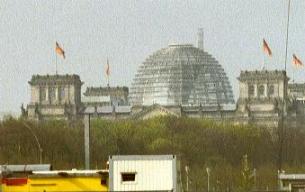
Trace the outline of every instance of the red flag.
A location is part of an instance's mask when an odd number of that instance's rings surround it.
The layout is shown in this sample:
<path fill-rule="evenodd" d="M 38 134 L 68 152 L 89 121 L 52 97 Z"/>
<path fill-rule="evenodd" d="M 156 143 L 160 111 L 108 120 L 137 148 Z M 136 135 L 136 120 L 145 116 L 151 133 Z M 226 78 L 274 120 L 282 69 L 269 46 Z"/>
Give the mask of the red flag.
<path fill-rule="evenodd" d="M 263 51 L 271 57 L 272 56 L 272 52 L 269 46 L 265 40 L 264 38 L 263 40 Z"/>
<path fill-rule="evenodd" d="M 302 67 L 303 65 L 302 61 L 294 54 L 293 55 L 293 65 L 297 67 Z"/>
<path fill-rule="evenodd" d="M 65 51 L 62 49 L 58 43 L 57 41 L 56 43 L 55 52 L 60 55 L 65 59 Z"/>
<path fill-rule="evenodd" d="M 106 74 L 109 78 L 110 72 L 109 60 L 107 59 L 106 73 Z"/>

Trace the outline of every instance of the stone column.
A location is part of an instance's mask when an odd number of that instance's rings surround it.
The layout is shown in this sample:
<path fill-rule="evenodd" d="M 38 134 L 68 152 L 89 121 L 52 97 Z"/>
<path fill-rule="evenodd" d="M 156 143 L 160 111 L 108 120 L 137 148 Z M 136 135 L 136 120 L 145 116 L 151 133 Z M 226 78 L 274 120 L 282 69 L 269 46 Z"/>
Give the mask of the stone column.
<path fill-rule="evenodd" d="M 45 89 L 46 93 L 45 92 L 46 96 L 46 101 L 49 102 L 50 101 L 49 96 L 49 87 L 47 85 Z"/>
<path fill-rule="evenodd" d="M 41 104 L 42 102 L 41 95 L 42 89 L 41 91 L 42 87 L 40 85 L 37 89 L 38 93 L 38 103 Z"/>
<path fill-rule="evenodd" d="M 258 90 L 257 92 L 258 89 L 257 84 L 253 84 L 254 88 L 254 97 L 258 97 Z"/>
<path fill-rule="evenodd" d="M 55 99 L 56 103 L 59 103 L 59 94 L 58 96 L 59 91 L 59 87 L 55 87 L 55 91 L 54 89 L 55 93 Z"/>
<path fill-rule="evenodd" d="M 55 95 L 55 100 L 57 103 L 58 99 L 58 87 L 56 87 L 55 89 L 54 87 Z"/>
<path fill-rule="evenodd" d="M 70 94 L 71 96 L 70 92 L 71 88 L 70 90 L 70 84 L 66 87 L 68 87 L 68 103 L 70 104 L 71 103 L 70 100 Z"/>

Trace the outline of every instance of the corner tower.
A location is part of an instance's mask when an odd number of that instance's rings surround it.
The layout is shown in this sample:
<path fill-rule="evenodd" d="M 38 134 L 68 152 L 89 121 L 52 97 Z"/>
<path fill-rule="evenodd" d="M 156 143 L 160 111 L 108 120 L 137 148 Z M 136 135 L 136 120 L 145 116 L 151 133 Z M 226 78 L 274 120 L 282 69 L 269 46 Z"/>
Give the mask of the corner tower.
<path fill-rule="evenodd" d="M 288 97 L 287 93 L 288 87 L 288 78 L 285 71 L 280 71 L 276 70 L 272 71 L 262 70 L 260 71 L 241 71 L 239 78 L 238 76 L 240 91 L 240 95 L 239 99 L 237 103 L 237 112 L 244 115 L 249 117 L 254 120 L 267 119 L 276 123 L 281 116 L 279 114 L 283 113 L 285 116 L 287 112 Z"/>
<path fill-rule="evenodd" d="M 82 83 L 79 76 L 77 75 L 34 75 L 29 82 L 31 91 L 31 100 L 27 107 L 28 117 L 32 119 L 46 119 L 51 118 L 70 119 L 78 116 L 81 105 L 81 89 Z"/>

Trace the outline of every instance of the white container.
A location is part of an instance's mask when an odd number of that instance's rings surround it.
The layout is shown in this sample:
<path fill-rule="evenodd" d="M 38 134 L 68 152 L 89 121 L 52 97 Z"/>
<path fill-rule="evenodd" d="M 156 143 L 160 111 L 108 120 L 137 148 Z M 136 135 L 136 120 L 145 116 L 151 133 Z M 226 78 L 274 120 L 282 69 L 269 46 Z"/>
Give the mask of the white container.
<path fill-rule="evenodd" d="M 180 173 L 179 164 L 177 161 L 176 156 L 172 155 L 129 155 L 125 156 L 109 156 L 109 187 L 110 191 L 152 191 L 156 192 L 159 191 L 163 191 L 180 192 L 181 183 L 180 180 Z"/>

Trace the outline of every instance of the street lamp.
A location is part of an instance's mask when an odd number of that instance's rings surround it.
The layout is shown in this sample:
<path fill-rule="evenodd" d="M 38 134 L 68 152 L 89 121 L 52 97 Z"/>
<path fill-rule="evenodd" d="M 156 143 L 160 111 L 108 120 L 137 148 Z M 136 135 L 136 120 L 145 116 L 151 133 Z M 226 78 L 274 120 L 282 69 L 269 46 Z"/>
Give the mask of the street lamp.
<path fill-rule="evenodd" d="M 210 190 L 210 170 L 207 166 L 206 170 L 208 179 L 207 182 L 207 192 L 211 191 Z"/>
<path fill-rule="evenodd" d="M 185 168 L 186 176 L 186 191 L 188 192 L 189 190 L 189 168 L 186 164 Z"/>
<path fill-rule="evenodd" d="M 39 163 L 42 164 L 42 157 L 43 149 L 42 149 L 39 141 L 38 138 L 31 128 L 27 123 L 23 122 L 23 124 L 30 132 L 35 139 L 37 146 L 39 150 Z"/>

